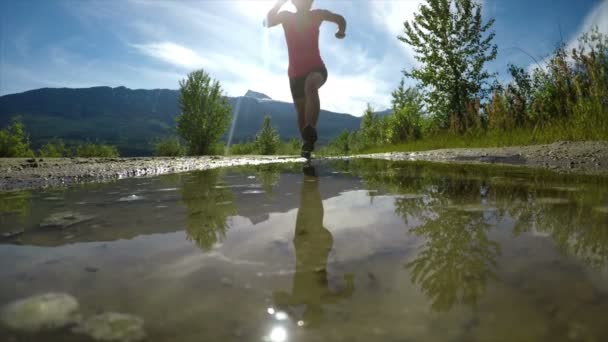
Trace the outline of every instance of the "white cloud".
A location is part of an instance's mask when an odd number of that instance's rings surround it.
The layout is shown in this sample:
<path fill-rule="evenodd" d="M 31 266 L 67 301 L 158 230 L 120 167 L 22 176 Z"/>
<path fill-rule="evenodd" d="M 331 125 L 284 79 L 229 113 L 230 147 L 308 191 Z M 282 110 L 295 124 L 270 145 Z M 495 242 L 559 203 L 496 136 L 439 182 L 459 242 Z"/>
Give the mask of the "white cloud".
<path fill-rule="evenodd" d="M 604 33 L 608 33 L 608 0 L 604 0 L 591 11 L 586 17 L 578 31 L 574 37 L 572 37 L 567 46 L 571 48 L 578 46 L 578 38 L 583 34 L 590 31 L 594 28 L 597 27 L 600 32 Z"/>
<path fill-rule="evenodd" d="M 158 42 L 160 43 L 138 44 L 132 44 L 132 46 L 144 54 L 158 59 L 178 67 L 189 69 L 201 68 L 202 67 L 211 67 L 212 63 L 198 54 L 198 53 L 188 48 L 172 42 Z"/>
<path fill-rule="evenodd" d="M 379 0 L 377 1 L 369 1 L 370 10 L 370 14 L 376 26 L 382 29 L 390 35 L 394 44 L 399 46 L 403 54 L 408 58 L 408 62 L 414 63 L 414 51 L 408 46 L 397 39 L 398 36 L 403 34 L 404 22 L 413 20 L 415 12 L 418 12 L 419 6 L 426 1 L 420 0 L 404 0 L 396 1 Z"/>

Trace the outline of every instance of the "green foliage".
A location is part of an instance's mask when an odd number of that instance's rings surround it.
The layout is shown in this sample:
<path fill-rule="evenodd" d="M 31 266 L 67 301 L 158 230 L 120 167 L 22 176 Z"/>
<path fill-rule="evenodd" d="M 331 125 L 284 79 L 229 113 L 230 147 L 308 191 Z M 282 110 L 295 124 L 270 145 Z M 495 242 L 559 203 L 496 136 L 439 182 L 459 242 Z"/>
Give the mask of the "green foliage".
<path fill-rule="evenodd" d="M 490 130 L 510 131 L 516 128 L 529 128 L 534 138 L 545 135 L 547 131 L 556 132 L 555 139 L 583 140 L 588 139 L 608 139 L 608 35 L 599 32 L 597 28 L 579 38 L 579 47 L 569 52 L 563 45 L 559 47 L 544 68 L 538 68 L 530 73 L 514 66 L 509 67 L 514 80 L 505 88 L 498 86 L 491 100 L 484 108 Z"/>
<path fill-rule="evenodd" d="M 229 154 L 232 155 L 252 155 L 257 153 L 256 146 L 254 142 L 243 142 L 236 144 L 232 144 L 229 149 Z"/>
<path fill-rule="evenodd" d="M 350 154 L 351 150 L 351 133 L 347 130 L 343 130 L 340 134 L 336 139 L 331 142 L 328 148 L 335 154 L 345 156 Z"/>
<path fill-rule="evenodd" d="M 172 157 L 181 156 L 185 155 L 185 152 L 178 139 L 174 137 L 170 138 L 163 139 L 155 143 L 154 146 L 155 155 L 158 156 Z"/>
<path fill-rule="evenodd" d="M 38 152 L 38 156 L 42 157 L 51 158 L 56 158 L 67 157 L 71 155 L 70 149 L 66 147 L 64 141 L 60 139 L 53 139 L 41 147 Z"/>
<path fill-rule="evenodd" d="M 255 141 L 256 150 L 262 155 L 272 155 L 276 153 L 278 149 L 280 141 L 279 135 L 277 131 L 271 124 L 271 118 L 267 115 L 264 119 L 263 124 L 261 129 L 256 136 Z"/>
<path fill-rule="evenodd" d="M 220 181 L 220 170 L 207 170 L 193 173 L 187 179 L 187 183 L 181 187 L 182 199 L 186 207 L 187 212 L 186 227 L 187 237 L 203 250 L 210 250 L 216 243 L 221 241 L 225 236 L 228 229 L 227 218 L 236 214 L 236 208 L 234 202 L 234 194 L 230 189 L 221 186 L 217 186 Z"/>
<path fill-rule="evenodd" d="M 177 119 L 177 131 L 181 138 L 186 142 L 189 153 L 193 155 L 207 155 L 214 152 L 214 146 L 220 139 L 230 124 L 231 116 L 231 108 L 227 99 L 224 97 L 219 81 L 213 81 L 204 70 L 198 70 L 189 74 L 186 80 L 180 81 L 180 94 L 179 101 L 181 112 Z"/>
<path fill-rule="evenodd" d="M 87 158 L 97 157 L 104 158 L 112 158 L 119 157 L 119 152 L 115 146 L 91 143 L 84 143 L 76 146 L 74 156 L 78 157 Z"/>
<path fill-rule="evenodd" d="M 416 79 L 425 91 L 427 106 L 440 128 L 444 129 L 448 128 L 454 132 L 463 133 L 479 124 L 476 109 L 480 100 L 485 98 L 489 87 L 488 80 L 494 76 L 484 69 L 485 63 L 494 60 L 497 55 L 497 46 L 492 44 L 495 33 L 485 34 L 494 25 L 494 18 L 484 23 L 481 16 L 482 6 L 473 0 L 429 0 L 420 6 L 420 12 L 415 14 L 414 21 L 404 23 L 404 35 L 398 38 L 412 47 L 421 66 L 404 72 L 406 76 Z"/>
<path fill-rule="evenodd" d="M 301 150 L 301 144 L 299 139 L 290 139 L 286 141 L 280 142 L 276 154 L 281 155 L 299 155 Z"/>
<path fill-rule="evenodd" d="M 368 104 L 366 109 L 363 115 L 359 132 L 357 134 L 356 150 L 360 150 L 369 147 L 378 145 L 383 142 L 383 124 L 382 119 L 378 115 L 374 113 L 374 110 L 371 105 Z"/>
<path fill-rule="evenodd" d="M 0 157 L 30 157 L 34 155 L 30 148 L 29 139 L 25 131 L 25 129 L 19 117 L 12 118 L 12 120 L 10 125 L 0 131 Z"/>
<path fill-rule="evenodd" d="M 386 135 L 388 143 L 398 143 L 410 140 L 415 140 L 420 138 L 422 134 L 423 114 L 423 100 L 422 96 L 416 88 L 405 88 L 404 83 L 404 79 L 402 79 L 400 85 L 392 94 L 392 114 L 387 118 L 388 122 Z"/>

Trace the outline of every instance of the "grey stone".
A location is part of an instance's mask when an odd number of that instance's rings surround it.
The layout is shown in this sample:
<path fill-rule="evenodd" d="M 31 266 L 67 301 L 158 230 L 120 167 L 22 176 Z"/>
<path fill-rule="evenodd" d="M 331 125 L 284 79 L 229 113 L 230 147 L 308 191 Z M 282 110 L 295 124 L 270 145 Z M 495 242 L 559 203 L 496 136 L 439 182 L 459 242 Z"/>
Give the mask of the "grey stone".
<path fill-rule="evenodd" d="M 135 342 L 145 339 L 144 322 L 142 318 L 127 314 L 108 312 L 88 318 L 72 330 L 75 333 L 87 335 L 98 341 Z"/>
<path fill-rule="evenodd" d="M 8 327 L 17 330 L 29 332 L 34 332 L 46 329 L 54 329 L 61 328 L 76 323 L 81 319 L 77 312 L 79 305 L 77 300 L 73 297 L 67 294 L 61 293 L 48 293 L 15 301 L 3 308 L 0 314 L 0 321 Z"/>

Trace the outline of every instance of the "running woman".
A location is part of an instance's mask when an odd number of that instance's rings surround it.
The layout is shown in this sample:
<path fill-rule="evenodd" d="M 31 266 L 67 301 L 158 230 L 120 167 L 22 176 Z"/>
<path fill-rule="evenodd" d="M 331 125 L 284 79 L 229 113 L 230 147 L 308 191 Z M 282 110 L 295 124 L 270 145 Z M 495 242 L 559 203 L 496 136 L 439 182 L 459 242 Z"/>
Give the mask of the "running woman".
<path fill-rule="evenodd" d="M 326 10 L 317 9 L 311 10 L 313 0 L 291 0 L 296 9 L 295 13 L 287 11 L 278 11 L 289 0 L 278 0 L 274 6 L 267 14 L 266 26 L 271 27 L 281 24 L 284 30 L 288 49 L 289 63 L 288 73 L 293 100 L 298 114 L 298 125 L 303 142 L 302 149 L 302 157 L 310 159 L 317 137 L 317 132 L 316 128 L 320 110 L 319 89 L 327 80 L 328 73 L 319 51 L 319 28 L 323 21 L 327 21 L 337 24 L 338 30 L 334 37 L 341 39 L 345 38 L 346 22 L 344 17 Z"/>

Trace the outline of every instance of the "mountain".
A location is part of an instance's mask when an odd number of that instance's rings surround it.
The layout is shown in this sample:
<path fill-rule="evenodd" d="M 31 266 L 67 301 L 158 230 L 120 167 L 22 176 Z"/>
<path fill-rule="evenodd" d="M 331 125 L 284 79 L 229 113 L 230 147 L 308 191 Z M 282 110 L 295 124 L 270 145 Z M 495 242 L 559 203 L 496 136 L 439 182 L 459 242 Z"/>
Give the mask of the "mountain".
<path fill-rule="evenodd" d="M 178 103 L 179 94 L 178 90 L 158 89 L 149 90 L 139 89 L 134 90 L 123 87 L 93 87 L 91 88 L 44 88 L 0 97 L 0 126 L 5 126 L 12 117 L 19 115 L 26 126 L 33 148 L 38 148 L 52 138 L 61 138 L 69 144 L 85 141 L 90 141 L 116 145 L 124 156 L 151 155 L 153 146 L 152 142 L 156 139 L 171 135 L 174 131 L 176 117 L 180 111 Z M 293 104 L 273 100 L 267 95 L 250 90 L 242 97 L 228 97 L 236 119 L 232 142 L 238 142 L 253 139 L 261 127 L 264 115 L 270 115 L 273 124 L 278 130 L 283 139 L 299 137 L 296 120 L 297 116 Z M 360 125 L 360 118 L 347 114 L 322 110 L 320 116 L 319 135 L 321 144 L 326 143 L 345 129 L 350 130 L 358 129 Z"/>

